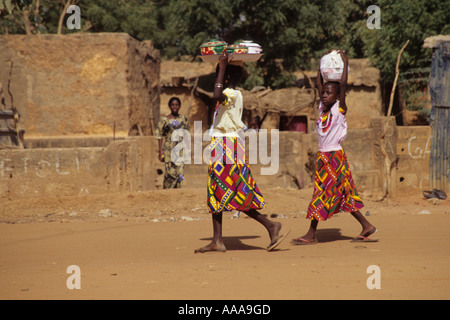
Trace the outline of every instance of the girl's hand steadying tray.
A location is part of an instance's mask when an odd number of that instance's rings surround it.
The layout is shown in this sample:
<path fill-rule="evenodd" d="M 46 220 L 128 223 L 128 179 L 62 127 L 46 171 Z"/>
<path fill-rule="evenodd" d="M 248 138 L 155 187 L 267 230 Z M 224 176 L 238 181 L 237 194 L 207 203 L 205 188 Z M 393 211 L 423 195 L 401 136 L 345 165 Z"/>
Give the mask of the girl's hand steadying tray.
<path fill-rule="evenodd" d="M 225 50 L 223 54 L 219 56 L 219 67 L 221 68 L 225 68 L 232 59 L 232 57 L 229 57 L 227 52 Z"/>

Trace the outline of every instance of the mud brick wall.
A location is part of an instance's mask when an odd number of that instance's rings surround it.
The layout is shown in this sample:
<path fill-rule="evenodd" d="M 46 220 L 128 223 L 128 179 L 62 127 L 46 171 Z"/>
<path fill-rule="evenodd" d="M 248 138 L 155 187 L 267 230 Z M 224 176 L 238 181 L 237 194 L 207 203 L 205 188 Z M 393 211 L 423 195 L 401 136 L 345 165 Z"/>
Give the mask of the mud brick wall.
<path fill-rule="evenodd" d="M 156 145 L 154 137 L 130 137 L 124 139 L 112 141 L 105 147 L 89 147 L 49 148 L 9 149 L 0 150 L 0 196 L 6 196 L 11 198 L 57 196 L 64 196 L 98 194 L 113 192 L 131 192 L 155 189 L 155 181 L 156 177 L 155 164 Z"/>
<path fill-rule="evenodd" d="M 369 129 L 350 129 L 343 146 L 347 155 L 353 177 L 358 190 L 363 197 L 370 197 L 378 199 L 384 196 L 387 182 L 385 174 L 386 170 L 384 158 L 381 152 L 381 145 L 383 142 L 391 164 L 391 196 L 398 196 L 406 190 L 427 190 L 428 186 L 430 149 L 431 143 L 431 128 L 427 126 L 401 127 L 396 126 L 394 118 L 390 118 L 387 122 L 385 117 L 372 118 Z M 316 157 L 317 153 L 317 135 L 314 133 L 286 132 L 282 130 L 279 134 L 279 165 L 276 174 L 268 175 L 261 174 L 261 169 L 271 165 L 249 164 L 253 175 L 258 185 L 262 188 L 279 187 L 304 188 L 313 184 Z M 183 186 L 206 188 L 207 164 L 192 164 L 185 166 L 186 178 Z M 387 134 L 382 141 L 381 137 L 386 123 L 388 127 Z M 269 150 L 263 152 L 269 156 L 273 153 L 268 143 Z M 259 149 L 260 136 L 255 147 Z M 270 131 L 268 131 L 268 141 L 270 141 Z M 203 142 L 204 149 L 208 142 Z M 249 147 L 247 142 L 247 152 Z"/>
<path fill-rule="evenodd" d="M 310 186 L 314 183 L 315 163 L 318 149 L 317 134 L 313 133 L 306 134 L 301 132 L 294 132 L 278 131 L 278 153 L 279 157 L 278 166 L 273 165 L 274 158 L 269 164 L 261 164 L 260 150 L 263 146 L 260 132 L 252 148 L 257 149 L 258 157 L 256 164 L 249 163 L 252 173 L 258 185 L 263 188 L 279 187 L 302 188 Z M 348 131 L 347 138 L 343 146 L 348 157 L 354 180 L 360 192 L 372 196 L 381 196 L 383 188 L 383 163 L 379 154 L 379 142 L 372 129 L 356 129 Z M 187 187 L 206 187 L 207 171 L 207 163 L 193 164 L 185 166 L 186 179 L 183 183 Z M 267 149 L 262 150 L 262 155 L 275 158 L 271 145 L 270 129 L 267 133 Z M 262 170 L 272 168 L 277 170 L 269 174 Z M 249 139 L 246 143 L 247 153 L 249 152 Z"/>
<path fill-rule="evenodd" d="M 418 190 L 430 190 L 430 183 L 429 179 L 430 175 L 430 156 L 432 132 L 432 128 L 429 126 L 407 126 L 405 127 L 398 127 L 398 139 L 397 144 L 398 162 L 396 166 L 396 182 L 399 192 L 403 190 L 411 187 Z"/>
<path fill-rule="evenodd" d="M 10 80 L 14 106 L 20 111 L 22 129 L 26 130 L 25 137 L 40 137 L 80 135 L 126 136 L 139 134 L 148 135 L 152 134 L 153 121 L 159 117 L 159 80 L 160 54 L 149 41 L 139 42 L 126 34 L 107 33 L 94 34 L 46 35 L 27 36 L 23 35 L 0 35 L 0 80 L 4 87 Z M 5 93 L 6 108 L 11 109 L 11 100 L 9 94 Z M 12 61 L 13 65 L 11 79 L 9 75 Z"/>
<path fill-rule="evenodd" d="M 64 195 L 80 195 L 97 193 L 142 191 L 162 188 L 164 165 L 157 160 L 157 141 L 151 136 L 146 137 L 130 137 L 118 140 L 91 138 L 52 138 L 34 139 L 33 146 L 26 149 L 8 149 L 0 150 L 0 197 L 5 196 L 13 198 Z M 403 190 L 427 190 L 429 171 L 429 150 L 431 130 L 429 127 L 395 127 L 395 122 L 389 121 L 391 127 L 385 140 L 387 154 L 394 159 L 391 175 L 391 195 L 400 195 Z M 262 164 L 259 154 L 256 164 L 250 164 L 253 176 L 262 190 L 275 187 L 288 188 L 304 188 L 312 185 L 317 151 L 317 135 L 313 133 L 308 134 L 297 132 L 279 132 L 279 142 L 278 146 L 279 160 L 277 169 L 272 175 L 263 174 L 262 168 L 269 168 L 272 164 Z M 374 119 L 370 129 L 361 129 L 349 130 L 347 138 L 343 146 L 346 152 L 355 183 L 363 198 L 370 197 L 377 199 L 383 196 L 385 188 L 384 162 L 380 150 L 380 132 L 385 118 Z M 207 162 L 196 164 L 193 157 L 191 163 L 185 165 L 185 178 L 182 188 L 206 188 L 207 178 Z M 210 142 L 201 140 L 201 146 L 195 146 L 192 139 L 191 155 L 194 156 L 195 148 L 199 147 L 202 154 Z M 263 151 L 263 155 L 273 156 L 268 132 L 268 149 Z M 252 146 L 260 152 L 262 136 L 258 136 L 258 141 Z"/>

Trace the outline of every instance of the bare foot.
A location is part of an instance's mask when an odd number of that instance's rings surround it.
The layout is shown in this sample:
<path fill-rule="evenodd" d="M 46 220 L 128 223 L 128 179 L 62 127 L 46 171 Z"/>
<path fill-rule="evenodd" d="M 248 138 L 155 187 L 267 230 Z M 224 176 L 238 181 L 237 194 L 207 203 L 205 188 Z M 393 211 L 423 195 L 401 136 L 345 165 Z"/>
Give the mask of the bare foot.
<path fill-rule="evenodd" d="M 368 238 L 366 237 L 368 237 L 377 231 L 377 229 L 373 226 L 371 226 L 367 228 L 364 228 L 360 234 L 360 236 Z"/>
<path fill-rule="evenodd" d="M 317 244 L 318 242 L 317 238 L 313 237 L 304 236 L 304 237 L 295 238 L 291 240 L 291 244 L 296 245 L 306 245 Z"/>
<path fill-rule="evenodd" d="M 269 228 L 269 233 L 271 240 L 270 244 L 267 246 L 267 250 L 270 251 L 272 250 L 280 244 L 286 237 L 289 234 L 290 230 L 284 235 L 279 235 L 280 229 L 281 231 L 282 224 L 278 222 L 277 222 L 273 224 L 271 228 Z"/>
<path fill-rule="evenodd" d="M 272 226 L 270 227 L 268 231 L 269 231 L 269 235 L 271 240 L 271 244 L 269 246 L 275 242 L 276 242 L 277 238 L 279 238 L 279 231 L 281 230 L 282 224 L 279 222 L 274 222 Z"/>
<path fill-rule="evenodd" d="M 213 242 L 212 243 L 206 246 L 195 250 L 194 253 L 198 253 L 211 252 L 215 251 L 216 252 L 226 252 L 226 248 L 223 243 L 219 245 Z"/>

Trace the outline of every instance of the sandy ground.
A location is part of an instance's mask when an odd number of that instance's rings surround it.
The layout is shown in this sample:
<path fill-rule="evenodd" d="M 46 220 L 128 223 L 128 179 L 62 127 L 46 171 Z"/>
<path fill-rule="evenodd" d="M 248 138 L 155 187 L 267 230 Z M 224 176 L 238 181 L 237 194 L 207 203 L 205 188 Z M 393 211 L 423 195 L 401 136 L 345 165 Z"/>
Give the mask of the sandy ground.
<path fill-rule="evenodd" d="M 211 221 L 206 209 L 205 189 L 160 190 L 134 193 L 18 200 L 2 198 L 0 212 L 0 299 L 203 299 L 254 299 L 296 300 L 301 299 L 450 299 L 450 199 L 431 202 L 414 190 L 399 198 L 381 201 L 363 198 L 366 206 L 362 211 L 379 230 L 375 235 L 380 241 L 376 243 L 353 243 L 349 240 L 360 232 L 359 224 L 349 214 L 340 214 L 325 222 L 319 224 L 319 244 L 311 246 L 292 246 L 290 240 L 305 233 L 309 224 L 304 215 L 313 189 L 278 189 L 262 190 L 268 205 L 261 212 L 283 223 L 282 233 L 291 230 L 286 240 L 273 252 L 265 251 L 269 238 L 262 226 L 243 215 L 233 218 L 233 212 L 224 216 L 224 234 L 228 252 L 194 254 L 194 249 L 208 244 L 212 234 Z M 68 289 L 67 280 L 72 274 L 66 272 L 69 265 L 77 265 L 81 270 L 80 289 Z M 369 289 L 366 284 L 377 275 L 381 288 Z M 368 273 L 368 266 L 378 266 L 378 273 Z"/>

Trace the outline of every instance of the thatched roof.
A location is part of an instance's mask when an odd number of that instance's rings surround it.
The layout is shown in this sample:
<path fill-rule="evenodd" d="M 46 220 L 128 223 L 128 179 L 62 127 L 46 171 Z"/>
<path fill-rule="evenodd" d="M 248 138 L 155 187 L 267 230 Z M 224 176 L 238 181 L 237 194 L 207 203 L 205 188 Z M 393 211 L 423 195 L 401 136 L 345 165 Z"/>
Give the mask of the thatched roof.
<path fill-rule="evenodd" d="M 261 87 L 251 91 L 241 90 L 244 97 L 244 108 L 248 110 L 252 110 L 258 113 L 275 112 L 282 113 L 286 115 L 303 114 L 309 114 L 314 115 L 314 105 L 318 98 L 316 91 L 310 87 L 315 85 L 315 78 L 317 71 L 300 71 L 296 73 L 298 78 L 304 77 L 306 86 L 301 88 L 295 87 L 277 90 Z M 161 61 L 161 85 L 170 87 L 185 86 L 193 86 L 196 78 L 214 74 L 216 68 L 215 64 L 200 62 L 187 62 Z M 379 69 L 371 67 L 369 59 L 350 59 L 349 64 L 350 70 L 348 80 L 349 85 L 356 86 L 361 86 L 374 87 L 379 85 L 380 75 Z M 200 94 L 207 96 L 211 98 L 213 93 L 205 90 L 195 85 L 195 91 Z"/>
<path fill-rule="evenodd" d="M 348 76 L 348 84 L 354 86 L 360 86 L 375 87 L 379 85 L 380 77 L 380 69 L 371 66 L 369 59 L 349 59 L 349 66 L 350 70 Z"/>
<path fill-rule="evenodd" d="M 184 80 L 192 80 L 197 78 L 203 76 L 215 73 L 216 66 L 212 63 L 196 62 L 188 62 L 178 61 L 162 60 L 161 63 L 160 77 L 160 81 L 161 85 L 166 86 L 176 86 L 181 85 L 180 79 L 184 78 Z"/>
<path fill-rule="evenodd" d="M 262 113 L 269 112 L 277 112 L 292 115 L 299 113 L 315 113 L 313 108 L 316 97 L 315 90 L 303 88 L 294 87 L 292 88 L 288 88 L 276 90 L 267 89 L 255 92 L 242 90 L 244 102 L 244 108 L 250 110 L 257 110 Z"/>

